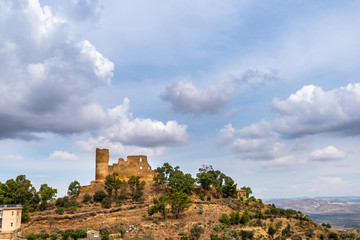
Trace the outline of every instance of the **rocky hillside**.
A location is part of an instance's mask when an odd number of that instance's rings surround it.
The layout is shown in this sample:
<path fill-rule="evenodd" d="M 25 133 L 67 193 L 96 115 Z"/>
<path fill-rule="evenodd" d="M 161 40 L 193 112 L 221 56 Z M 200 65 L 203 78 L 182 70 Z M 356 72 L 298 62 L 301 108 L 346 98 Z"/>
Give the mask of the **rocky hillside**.
<path fill-rule="evenodd" d="M 60 236 L 59 233 L 65 231 L 72 231 L 79 228 L 84 230 L 93 229 L 103 231 L 108 230 L 110 238 L 120 238 L 120 228 L 126 229 L 124 239 L 235 239 L 336 239 L 337 233 L 316 224 L 307 217 L 299 212 L 275 208 L 272 204 L 263 204 L 261 200 L 253 198 L 246 200 L 217 198 L 215 190 L 211 189 L 205 192 L 197 186 L 191 195 L 192 206 L 184 212 L 177 219 L 173 213 L 168 213 L 165 220 L 159 213 L 148 216 L 148 208 L 153 205 L 152 198 L 158 196 L 166 190 L 149 181 L 145 187 L 143 201 L 137 202 L 130 200 L 111 204 L 111 208 L 105 208 L 99 203 L 90 202 L 85 204 L 80 201 L 87 191 L 92 194 L 91 190 L 84 190 L 77 200 L 79 204 L 77 208 L 67 209 L 61 214 L 57 214 L 55 203 L 51 203 L 45 211 L 36 211 L 31 214 L 31 219 L 22 226 L 23 235 L 25 236 L 31 233 L 47 233 Z"/>

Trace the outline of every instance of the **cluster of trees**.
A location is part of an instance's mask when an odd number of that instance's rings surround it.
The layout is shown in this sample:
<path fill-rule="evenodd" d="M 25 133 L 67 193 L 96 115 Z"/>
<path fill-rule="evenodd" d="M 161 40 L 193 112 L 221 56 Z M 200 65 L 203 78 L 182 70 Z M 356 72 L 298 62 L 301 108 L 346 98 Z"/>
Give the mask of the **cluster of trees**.
<path fill-rule="evenodd" d="M 167 213 L 171 212 L 170 211 L 174 213 L 176 218 L 178 218 L 181 212 L 183 212 L 191 206 L 192 202 L 188 195 L 186 193 L 182 192 L 174 192 L 170 195 L 166 193 L 162 194 L 159 198 L 153 198 L 153 203 L 154 205 L 152 207 L 148 208 L 148 213 L 150 216 L 156 213 L 160 213 L 163 217 L 165 220 Z M 170 208 L 168 207 L 170 204 Z"/>
<path fill-rule="evenodd" d="M 26 179 L 26 175 L 19 175 L 14 179 L 10 179 L 3 183 L 0 182 L 0 204 L 19 204 L 23 205 L 22 221 L 26 221 L 30 219 L 29 211 L 31 212 L 38 208 L 41 210 L 45 209 L 49 201 L 55 199 L 57 193 L 57 189 L 51 187 L 46 184 L 42 184 L 38 192 L 32 184 L 30 180 Z"/>
<path fill-rule="evenodd" d="M 214 187 L 219 195 L 225 197 L 236 197 L 237 191 L 236 192 L 237 185 L 232 178 L 226 175 L 218 170 L 214 170 L 210 164 L 209 166 L 205 165 L 201 168 L 199 168 L 199 173 L 196 174 L 196 179 L 192 178 L 191 174 L 187 173 L 185 174 L 180 170 L 179 166 L 173 167 L 168 163 L 164 163 L 162 167 L 159 167 L 155 170 L 158 174 L 154 177 L 154 181 L 159 184 L 166 185 L 171 192 L 180 192 L 188 194 L 186 195 L 191 195 L 195 185 L 197 182 L 205 191 L 210 189 L 210 187 Z M 249 187 L 243 187 L 247 192 L 248 197 L 252 192 Z"/>
<path fill-rule="evenodd" d="M 105 183 L 105 192 L 101 190 L 96 192 L 92 197 L 88 194 L 84 194 L 83 201 L 84 203 L 88 202 L 92 200 L 96 202 L 101 202 L 105 208 L 110 208 L 113 202 L 116 202 L 117 204 L 121 204 L 123 200 L 131 198 L 136 201 L 142 201 L 143 192 L 145 185 L 145 181 L 141 181 L 139 176 L 136 177 L 132 175 L 128 181 L 119 179 L 117 173 L 113 173 L 106 176 Z"/>

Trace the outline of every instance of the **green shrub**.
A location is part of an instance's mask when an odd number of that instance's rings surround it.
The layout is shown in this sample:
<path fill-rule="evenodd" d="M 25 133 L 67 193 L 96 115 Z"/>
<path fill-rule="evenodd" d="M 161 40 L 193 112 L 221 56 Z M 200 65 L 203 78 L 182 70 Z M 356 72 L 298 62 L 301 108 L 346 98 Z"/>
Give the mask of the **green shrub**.
<path fill-rule="evenodd" d="M 34 240 L 38 237 L 37 236 L 36 234 L 30 234 L 24 237 L 28 240 Z"/>
<path fill-rule="evenodd" d="M 96 191 L 93 197 L 94 201 L 97 202 L 102 202 L 102 200 L 106 197 L 106 193 L 103 191 Z"/>
<path fill-rule="evenodd" d="M 103 229 L 105 230 L 101 230 L 100 233 L 100 238 L 103 240 L 109 240 L 110 236 L 109 238 L 110 232 L 108 229 Z"/>
<path fill-rule="evenodd" d="M 335 240 L 339 239 L 338 234 L 334 233 L 335 232 L 330 232 L 328 236 L 329 239 L 335 239 Z"/>
<path fill-rule="evenodd" d="M 243 230 L 239 232 L 239 236 L 240 235 L 242 240 L 251 239 L 253 239 L 254 235 L 254 232 L 252 231 L 245 231 Z"/>
<path fill-rule="evenodd" d="M 36 235 L 37 237 L 38 238 L 45 239 L 49 238 L 49 234 L 47 233 L 41 233 Z"/>
<path fill-rule="evenodd" d="M 119 199 L 118 199 L 115 201 L 116 205 L 121 206 L 123 203 L 123 201 Z"/>
<path fill-rule="evenodd" d="M 55 235 L 51 235 L 50 238 L 50 240 L 57 240 L 59 238 Z"/>
<path fill-rule="evenodd" d="M 88 194 L 86 193 L 83 197 L 83 198 L 82 202 L 85 203 L 87 203 L 91 201 L 92 197 Z"/>
<path fill-rule="evenodd" d="M 207 197 L 207 201 L 211 201 L 211 195 L 208 195 Z"/>
<path fill-rule="evenodd" d="M 103 199 L 101 203 L 103 207 L 107 208 L 111 208 L 111 206 L 113 202 L 112 198 L 106 197 L 104 198 Z"/>
<path fill-rule="evenodd" d="M 70 232 L 66 232 L 68 231 L 64 232 L 60 232 L 60 236 L 61 235 L 63 240 L 68 240 L 70 236 Z"/>
<path fill-rule="evenodd" d="M 190 230 L 190 240 L 194 240 L 199 239 L 201 234 L 205 231 L 204 228 L 197 224 L 193 224 L 193 226 Z"/>
<path fill-rule="evenodd" d="M 276 232 L 275 228 L 272 227 L 274 226 L 269 226 L 267 233 L 271 236 L 273 236 Z"/>
<path fill-rule="evenodd" d="M 62 215 L 64 213 L 65 209 L 62 207 L 60 207 L 56 209 L 55 212 L 57 214 Z"/>
<path fill-rule="evenodd" d="M 205 194 L 201 192 L 199 195 L 199 197 L 203 202 L 205 200 L 204 195 Z"/>
<path fill-rule="evenodd" d="M 219 221 L 222 223 L 229 225 L 230 223 L 230 222 L 229 218 L 227 214 L 223 213 L 220 218 Z"/>
<path fill-rule="evenodd" d="M 121 235 L 122 238 L 125 236 L 126 230 L 124 227 L 120 227 L 119 231 Z"/>

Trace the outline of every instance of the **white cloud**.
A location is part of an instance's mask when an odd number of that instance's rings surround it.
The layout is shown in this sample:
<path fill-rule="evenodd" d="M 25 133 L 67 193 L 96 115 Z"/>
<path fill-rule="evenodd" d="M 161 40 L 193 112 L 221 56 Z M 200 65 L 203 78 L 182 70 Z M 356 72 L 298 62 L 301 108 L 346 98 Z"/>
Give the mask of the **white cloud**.
<path fill-rule="evenodd" d="M 267 160 L 276 158 L 281 156 L 281 152 L 283 151 L 284 144 L 277 142 L 276 135 L 275 135 L 268 131 L 266 124 L 252 125 L 239 130 L 234 128 L 229 124 L 222 128 L 219 133 L 218 144 L 225 147 L 229 149 L 235 153 L 243 159 L 258 160 Z"/>
<path fill-rule="evenodd" d="M 122 104 L 110 109 L 106 113 L 106 126 L 94 133 L 95 137 L 91 138 L 87 141 L 79 141 L 77 144 L 81 150 L 90 151 L 97 147 L 108 147 L 112 148 L 114 152 L 129 152 L 133 154 L 137 152 L 147 153 L 149 155 L 158 155 L 164 152 L 164 147 L 181 145 L 187 143 L 189 137 L 187 133 L 187 125 L 182 125 L 175 121 L 169 121 L 165 123 L 147 118 L 134 118 L 132 113 L 129 110 L 129 99 L 125 98 Z M 87 147 L 91 146 L 90 149 Z"/>
<path fill-rule="evenodd" d="M 196 115 L 205 114 L 203 113 L 212 114 L 216 114 L 230 101 L 232 96 L 234 92 L 234 88 L 231 80 L 222 80 L 218 86 L 214 86 L 210 85 L 205 89 L 197 89 L 193 84 L 193 83 L 186 80 L 182 80 L 180 81 L 174 82 L 167 86 L 165 93 L 161 96 L 163 100 L 170 102 L 173 110 L 182 113 L 190 113 Z"/>
<path fill-rule="evenodd" d="M 311 158 L 315 160 L 321 161 L 332 160 L 342 159 L 346 156 L 345 153 L 337 149 L 336 147 L 332 146 L 328 146 L 322 149 L 317 149 L 311 153 Z"/>
<path fill-rule="evenodd" d="M 286 156 L 277 158 L 267 161 L 263 161 L 261 165 L 262 167 L 267 168 L 280 168 L 295 167 L 304 165 L 307 163 L 306 160 L 300 159 L 295 158 L 297 157 L 291 156 Z"/>
<path fill-rule="evenodd" d="M 238 129 L 233 128 L 231 124 L 226 125 L 220 130 L 218 138 L 218 143 L 232 151 L 238 155 L 240 159 L 259 160 L 267 160 L 261 165 L 266 167 L 301 165 L 308 163 L 306 160 L 297 160 L 307 158 L 299 149 L 303 148 L 305 143 L 301 139 L 309 135 L 320 135 L 330 133 L 335 133 L 335 137 L 338 135 L 359 135 L 360 111 L 354 111 L 354 106 L 360 105 L 360 83 L 353 83 L 346 86 L 328 91 L 324 91 L 319 87 L 312 85 L 305 86 L 294 94 L 292 94 L 284 101 L 274 99 L 273 103 L 273 107 L 276 112 L 275 118 L 271 121 L 263 121 Z M 345 157 L 345 153 L 337 149 L 333 146 L 329 146 L 313 151 L 310 155 L 310 160 L 320 161 L 341 159 Z M 300 140 L 300 146 L 297 146 Z M 295 147 L 291 146 L 292 143 Z"/>
<path fill-rule="evenodd" d="M 290 137 L 295 137 L 330 132 L 339 133 L 345 135 L 359 135 L 360 131 L 358 127 L 360 123 L 360 111 L 354 111 L 354 106 L 360 105 L 360 83 L 353 83 L 346 86 L 335 89 L 329 91 L 325 91 L 319 87 L 312 85 L 305 86 L 294 94 L 290 95 L 287 99 L 283 101 L 276 99 L 273 100 L 273 109 L 277 112 L 278 116 L 272 123 L 274 130 L 277 132 Z"/>
<path fill-rule="evenodd" d="M 49 159 L 52 160 L 69 160 L 74 161 L 78 160 L 78 158 L 75 154 L 67 153 L 69 152 L 59 151 L 54 151 L 51 155 L 50 153 Z"/>
<path fill-rule="evenodd" d="M 0 82 L 2 86 L 0 90 L 1 97 L 0 102 L 0 138 L 34 138 L 34 133 L 47 132 L 66 134 L 80 132 L 96 128 L 102 124 L 102 119 L 89 118 L 89 114 L 83 115 L 87 110 L 96 108 L 94 104 L 89 103 L 89 96 L 93 89 L 99 86 L 108 85 L 113 75 L 114 64 L 106 58 L 101 55 L 89 41 L 77 41 L 71 38 L 67 26 L 66 19 L 61 19 L 53 15 L 48 7 L 41 7 L 38 1 L 19 0 L 2 2 L 0 13 L 0 68 L 1 73 Z"/>
<path fill-rule="evenodd" d="M 9 155 L 5 156 L 0 156 L 0 159 L 6 161 L 18 161 L 23 160 L 23 157 L 19 155 Z"/>
<path fill-rule="evenodd" d="M 343 179 L 339 177 L 322 177 L 318 178 L 322 181 L 323 181 L 330 184 L 337 184 L 344 183 Z"/>

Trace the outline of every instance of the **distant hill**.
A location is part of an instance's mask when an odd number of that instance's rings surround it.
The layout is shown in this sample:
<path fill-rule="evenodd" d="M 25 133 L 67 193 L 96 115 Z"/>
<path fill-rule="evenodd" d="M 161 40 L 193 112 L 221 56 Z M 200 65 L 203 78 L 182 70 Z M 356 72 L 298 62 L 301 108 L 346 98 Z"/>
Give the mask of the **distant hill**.
<path fill-rule="evenodd" d="M 265 201 L 265 202 L 274 204 L 278 207 L 287 209 L 288 208 L 294 209 L 298 210 L 307 215 L 309 215 L 312 220 L 318 223 L 330 223 L 333 227 L 338 229 L 345 228 L 352 228 L 360 226 L 360 197 L 355 196 L 346 197 L 325 197 L 307 198 L 285 199 L 270 199 Z"/>

